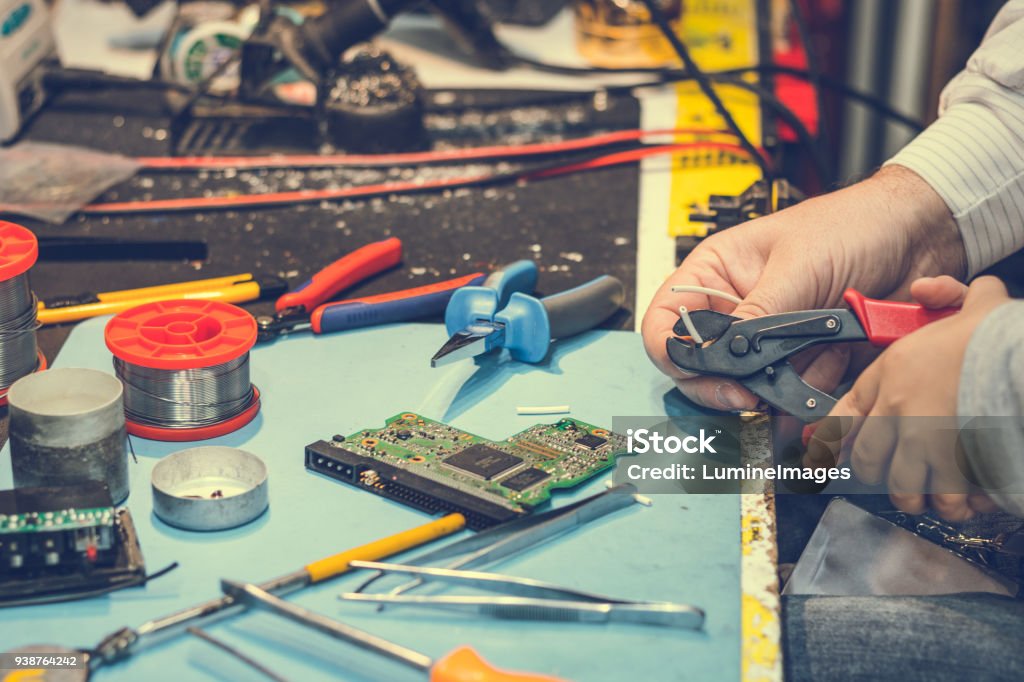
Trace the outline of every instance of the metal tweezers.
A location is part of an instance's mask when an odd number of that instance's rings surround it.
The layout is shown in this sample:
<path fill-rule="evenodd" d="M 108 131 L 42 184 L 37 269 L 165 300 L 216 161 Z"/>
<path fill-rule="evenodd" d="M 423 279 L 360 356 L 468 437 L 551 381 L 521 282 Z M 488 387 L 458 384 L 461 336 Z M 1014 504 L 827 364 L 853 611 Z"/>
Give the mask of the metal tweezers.
<path fill-rule="evenodd" d="M 366 561 L 352 561 L 351 567 L 412 575 L 422 581 L 433 581 L 493 591 L 510 596 L 429 596 L 389 594 L 342 593 L 340 599 L 385 604 L 417 605 L 478 614 L 502 619 L 594 623 L 616 622 L 700 630 L 704 624 L 705 611 L 693 606 L 668 602 L 641 602 L 617 599 L 567 588 L 531 579 L 492 573 Z"/>
<path fill-rule="evenodd" d="M 637 503 L 636 488 L 632 484 L 624 483 L 592 496 L 560 508 L 521 518 L 493 527 L 408 560 L 405 566 L 420 566 L 447 560 L 445 568 L 466 570 L 492 564 L 576 530 L 588 523 L 610 513 Z M 422 578 L 418 577 L 391 590 L 390 594 L 400 594 L 422 584 Z M 361 593 L 385 574 L 379 571 L 354 590 Z"/>

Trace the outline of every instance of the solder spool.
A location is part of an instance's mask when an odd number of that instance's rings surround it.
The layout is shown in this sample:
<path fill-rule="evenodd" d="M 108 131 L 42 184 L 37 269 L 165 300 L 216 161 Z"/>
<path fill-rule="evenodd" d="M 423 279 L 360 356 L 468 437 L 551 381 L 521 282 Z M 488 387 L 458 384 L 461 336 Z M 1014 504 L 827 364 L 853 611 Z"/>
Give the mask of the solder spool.
<path fill-rule="evenodd" d="M 114 371 L 123 384 L 127 431 L 133 435 L 153 440 L 181 442 L 203 440 L 231 433 L 252 421 L 260 410 L 260 392 L 250 383 L 249 352 L 257 339 L 257 326 L 253 316 L 240 308 L 223 302 L 202 300 L 178 300 L 144 304 L 118 314 L 105 327 L 105 342 L 114 356 Z"/>
<path fill-rule="evenodd" d="M 6 405 L 8 388 L 21 377 L 46 368 L 46 359 L 37 348 L 37 301 L 32 293 L 29 281 L 29 271 L 38 259 L 38 241 L 33 233 L 20 225 L 0 220 L 0 405 Z"/>

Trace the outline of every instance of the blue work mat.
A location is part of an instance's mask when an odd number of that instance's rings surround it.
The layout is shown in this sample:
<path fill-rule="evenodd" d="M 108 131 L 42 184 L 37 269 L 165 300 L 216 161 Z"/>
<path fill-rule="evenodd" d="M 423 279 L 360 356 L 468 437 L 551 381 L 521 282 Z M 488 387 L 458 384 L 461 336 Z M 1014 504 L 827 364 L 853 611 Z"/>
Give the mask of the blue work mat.
<path fill-rule="evenodd" d="M 400 325 L 320 337 L 299 334 L 259 347 L 252 352 L 252 378 L 263 394 L 262 413 L 245 429 L 210 442 L 244 448 L 262 457 L 269 469 L 270 510 L 255 522 L 234 530 L 206 533 L 179 531 L 157 520 L 151 512 L 150 472 L 160 457 L 193 444 L 168 444 L 132 438 L 139 463 L 130 465 L 131 491 L 128 503 L 137 527 L 149 572 L 177 560 L 181 567 L 147 586 L 73 603 L 0 610 L 0 650 L 41 643 L 88 647 L 113 630 L 143 622 L 218 595 L 220 577 L 259 583 L 328 555 L 426 522 L 429 517 L 398 504 L 305 471 L 303 446 L 318 439 L 383 425 L 385 418 L 410 410 L 497 441 L 536 423 L 557 421 L 558 417 L 517 417 L 516 406 L 570 404 L 572 417 L 611 428 L 613 416 L 673 414 L 690 410 L 646 358 L 638 334 L 598 330 L 558 344 L 546 364 L 529 367 L 498 356 L 432 370 L 428 359 L 447 337 L 441 325 Z M 287 597 L 295 602 L 436 657 L 469 643 L 494 665 L 579 680 L 727 680 L 740 678 L 740 513 L 737 495 L 661 495 L 650 509 L 637 505 L 606 516 L 561 539 L 494 566 L 494 570 L 624 598 L 694 603 L 708 612 L 705 632 L 639 626 L 501 621 L 405 606 L 376 613 L 372 605 L 342 603 L 335 595 L 355 588 L 364 576 L 347 575 Z M 290 680 L 417 680 L 423 675 L 265 613 L 249 613 L 211 624 L 208 630 Z M 259 680 L 253 671 L 194 637 L 183 635 L 96 673 L 95 680 Z M 103 339 L 104 318 L 85 322 L 75 329 L 54 365 L 113 370 Z M 556 493 L 553 504 L 560 505 L 603 490 L 608 473 L 575 490 Z M 8 449 L 0 455 L 0 487 L 11 487 Z"/>

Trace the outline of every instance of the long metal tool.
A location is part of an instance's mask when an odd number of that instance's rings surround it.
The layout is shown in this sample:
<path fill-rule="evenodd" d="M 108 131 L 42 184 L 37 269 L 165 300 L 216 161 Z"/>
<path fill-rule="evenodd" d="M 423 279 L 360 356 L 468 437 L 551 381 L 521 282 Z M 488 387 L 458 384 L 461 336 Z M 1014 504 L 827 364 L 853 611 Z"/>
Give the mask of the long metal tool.
<path fill-rule="evenodd" d="M 478 614 L 503 619 L 598 623 L 616 622 L 700 630 L 704 621 L 704 611 L 691 605 L 668 602 L 645 602 L 619 599 L 582 591 L 532 579 L 493 573 L 436 568 L 368 561 L 355 561 L 352 568 L 377 569 L 385 572 L 411 574 L 426 580 L 502 593 L 509 596 L 463 596 L 371 595 L 359 593 L 344 593 L 339 596 L 344 600 L 424 606 Z"/>
<path fill-rule="evenodd" d="M 471 647 L 462 646 L 436 661 L 427 655 L 283 600 L 255 586 L 222 580 L 222 588 L 226 595 L 253 608 L 261 608 L 339 640 L 351 643 L 392 660 L 429 674 L 430 682 L 470 682 L 474 681 L 503 682 L 562 682 L 555 677 L 500 670 L 485 662 Z"/>
<path fill-rule="evenodd" d="M 491 564 L 514 554 L 542 544 L 605 515 L 636 503 L 636 487 L 630 484 L 621 484 L 598 494 L 566 506 L 539 514 L 518 519 L 484 531 L 413 558 L 404 563 L 408 566 L 422 566 L 455 558 L 443 567 L 451 569 L 469 569 Z M 418 578 L 392 589 L 389 594 L 401 594 L 421 584 L 423 579 Z M 374 582 L 383 576 L 385 572 L 378 572 L 358 587 L 355 592 L 363 592 Z"/>
<path fill-rule="evenodd" d="M 319 560 L 294 571 L 261 583 L 258 588 L 270 593 L 285 594 L 334 577 L 349 571 L 353 560 L 376 560 L 400 553 L 461 530 L 466 525 L 462 514 L 453 514 L 431 522 Z M 89 666 L 94 669 L 126 658 L 147 646 L 181 633 L 189 626 L 234 614 L 245 608 L 231 595 L 225 595 L 147 622 L 136 628 L 125 627 L 104 638 L 89 654 Z"/>

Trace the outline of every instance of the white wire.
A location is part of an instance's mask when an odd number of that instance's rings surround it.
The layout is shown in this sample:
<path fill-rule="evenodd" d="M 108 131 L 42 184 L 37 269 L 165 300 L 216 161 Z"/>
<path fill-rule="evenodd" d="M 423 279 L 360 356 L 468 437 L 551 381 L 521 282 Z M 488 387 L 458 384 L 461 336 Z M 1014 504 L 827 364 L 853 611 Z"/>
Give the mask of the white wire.
<path fill-rule="evenodd" d="M 679 315 L 689 335 L 697 345 L 702 345 L 704 341 L 703 337 L 700 335 L 692 321 L 688 309 L 684 306 L 679 306 Z"/>
<path fill-rule="evenodd" d="M 671 291 L 675 293 L 691 293 L 702 294 L 712 297 L 716 297 L 724 299 L 736 304 L 740 304 L 742 299 L 730 293 L 712 288 L 695 285 L 679 285 L 671 287 Z M 689 335 L 697 345 L 703 344 L 704 340 L 697 330 L 693 323 L 688 310 L 686 306 L 679 306 L 679 315 Z"/>
<path fill-rule="evenodd" d="M 675 293 L 692 293 L 703 294 L 712 297 L 716 297 L 724 299 L 738 305 L 742 302 L 742 299 L 730 293 L 712 288 L 694 285 L 679 285 L 671 287 L 671 291 Z"/>

